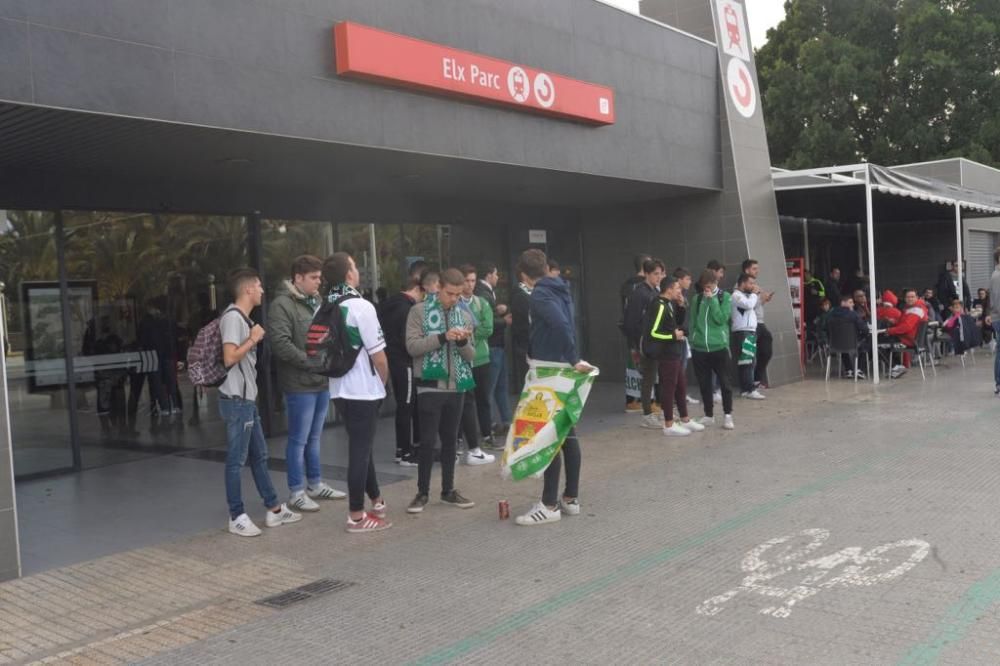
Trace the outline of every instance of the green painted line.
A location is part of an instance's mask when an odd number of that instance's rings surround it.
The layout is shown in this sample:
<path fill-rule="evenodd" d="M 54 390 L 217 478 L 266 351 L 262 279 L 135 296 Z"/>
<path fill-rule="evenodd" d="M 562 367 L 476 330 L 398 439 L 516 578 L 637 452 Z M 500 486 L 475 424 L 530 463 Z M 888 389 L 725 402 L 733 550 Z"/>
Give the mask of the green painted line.
<path fill-rule="evenodd" d="M 942 652 L 948 647 L 962 640 L 973 625 L 993 606 L 1000 602 L 1000 569 L 996 569 L 989 575 L 973 584 L 959 600 L 948 609 L 931 634 L 925 641 L 914 646 L 897 664 L 908 666 L 919 666 L 936 663 Z"/>
<path fill-rule="evenodd" d="M 424 666 L 449 663 L 468 653 L 481 648 L 506 635 L 619 582 L 645 572 L 656 566 L 670 561 L 687 552 L 777 511 L 797 501 L 823 491 L 836 484 L 867 472 L 876 464 L 899 457 L 932 441 L 938 441 L 942 435 L 955 433 L 955 423 L 947 423 L 927 432 L 923 436 L 886 454 L 870 454 L 861 457 L 858 463 L 844 471 L 827 476 L 802 486 L 780 498 L 761 504 L 712 527 L 679 543 L 617 568 L 613 572 L 578 585 L 507 617 L 491 627 L 480 631 L 411 662 L 415 666 Z M 991 414 L 993 410 L 985 410 L 976 416 Z M 979 417 L 969 421 L 958 422 L 979 422 Z"/>

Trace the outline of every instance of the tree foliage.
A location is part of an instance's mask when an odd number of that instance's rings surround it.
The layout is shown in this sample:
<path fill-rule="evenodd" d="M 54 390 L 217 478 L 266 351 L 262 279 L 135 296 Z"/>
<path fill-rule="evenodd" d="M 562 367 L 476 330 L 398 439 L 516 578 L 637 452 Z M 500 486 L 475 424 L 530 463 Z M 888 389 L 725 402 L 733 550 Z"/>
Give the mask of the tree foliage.
<path fill-rule="evenodd" d="M 991 165 L 1000 165 L 1000 0 L 787 0 L 785 20 L 768 33 L 769 41 L 756 52 L 772 163 L 780 167 L 799 168 L 865 161 L 893 164 L 962 156 Z"/>

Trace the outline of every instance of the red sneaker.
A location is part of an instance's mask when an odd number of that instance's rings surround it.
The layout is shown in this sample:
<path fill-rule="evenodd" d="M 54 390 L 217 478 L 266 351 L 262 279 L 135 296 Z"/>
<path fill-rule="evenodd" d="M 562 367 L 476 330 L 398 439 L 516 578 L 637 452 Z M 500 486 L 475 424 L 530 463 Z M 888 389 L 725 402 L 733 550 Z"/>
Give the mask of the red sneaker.
<path fill-rule="evenodd" d="M 383 502 L 373 504 L 370 513 L 383 520 L 386 518 L 387 505 Z"/>
<path fill-rule="evenodd" d="M 359 533 L 381 531 L 389 528 L 393 525 L 386 520 L 372 513 L 366 512 L 359 520 L 355 521 L 348 517 L 346 527 L 346 531 L 350 533 Z"/>

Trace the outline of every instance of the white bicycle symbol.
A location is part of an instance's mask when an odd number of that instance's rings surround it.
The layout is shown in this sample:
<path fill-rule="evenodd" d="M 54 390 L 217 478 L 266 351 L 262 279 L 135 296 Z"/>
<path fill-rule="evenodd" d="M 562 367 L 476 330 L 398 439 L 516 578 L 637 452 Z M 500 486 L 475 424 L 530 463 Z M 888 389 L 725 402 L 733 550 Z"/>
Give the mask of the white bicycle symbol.
<path fill-rule="evenodd" d="M 889 581 L 907 572 L 921 562 L 929 554 L 930 544 L 920 539 L 910 539 L 884 544 L 863 552 L 861 547 L 848 547 L 830 555 L 798 562 L 818 549 L 830 537 L 830 531 L 820 528 L 811 528 L 799 533 L 771 539 L 748 552 L 741 562 L 741 569 L 748 574 L 739 586 L 720 595 L 708 599 L 696 608 L 697 613 L 708 616 L 716 615 L 723 610 L 723 605 L 742 592 L 758 594 L 770 598 L 784 600 L 781 604 L 760 609 L 759 613 L 779 618 L 788 618 L 793 606 L 825 589 L 854 586 L 869 586 Z M 790 588 L 777 587 L 769 583 L 778 577 L 795 572 L 808 572 L 800 583 Z M 777 554 L 770 563 L 761 558 L 772 548 L 792 542 Z M 901 561 L 889 554 L 899 550 L 910 550 L 909 557 Z M 837 575 L 830 577 L 838 567 L 842 567 Z"/>

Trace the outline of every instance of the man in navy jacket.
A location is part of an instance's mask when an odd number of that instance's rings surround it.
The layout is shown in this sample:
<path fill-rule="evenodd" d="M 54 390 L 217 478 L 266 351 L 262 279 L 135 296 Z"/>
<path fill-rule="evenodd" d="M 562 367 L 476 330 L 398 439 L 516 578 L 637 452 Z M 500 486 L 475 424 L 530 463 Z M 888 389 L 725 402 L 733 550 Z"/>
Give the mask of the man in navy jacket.
<path fill-rule="evenodd" d="M 575 342 L 574 309 L 568 284 L 564 280 L 547 276 L 547 258 L 543 251 L 532 249 L 521 253 L 518 267 L 531 291 L 529 302 L 530 325 L 529 358 L 540 361 L 558 362 L 572 365 L 578 372 L 589 373 L 594 368 L 580 359 Z M 562 447 L 545 472 L 542 500 L 516 519 L 517 524 L 526 526 L 544 524 L 560 520 L 562 514 L 579 515 L 578 489 L 581 463 L 581 452 L 575 429 L 571 429 Z M 561 456 L 565 458 L 567 480 L 561 500 L 558 496 L 561 467 Z"/>

